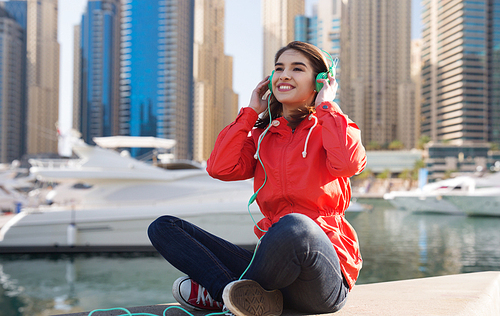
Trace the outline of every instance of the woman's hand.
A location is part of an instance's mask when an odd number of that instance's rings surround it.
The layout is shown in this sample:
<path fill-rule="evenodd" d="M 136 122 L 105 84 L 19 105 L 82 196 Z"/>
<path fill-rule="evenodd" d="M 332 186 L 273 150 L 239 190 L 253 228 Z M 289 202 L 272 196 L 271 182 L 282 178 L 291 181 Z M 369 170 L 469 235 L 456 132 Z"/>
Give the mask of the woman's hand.
<path fill-rule="evenodd" d="M 267 109 L 267 99 L 262 99 L 268 90 L 269 77 L 268 75 L 265 79 L 260 82 L 252 92 L 249 107 L 253 109 L 258 113 L 256 114 L 260 114 L 263 112 Z"/>
<path fill-rule="evenodd" d="M 323 87 L 322 88 L 318 93 L 316 97 L 315 106 L 317 106 L 323 102 L 324 101 L 333 101 L 335 98 L 336 93 L 338 88 L 338 84 L 334 77 L 331 76 L 330 72 L 328 72 L 328 80 L 326 79 L 321 79 L 317 80 L 318 82 L 323 83 Z"/>

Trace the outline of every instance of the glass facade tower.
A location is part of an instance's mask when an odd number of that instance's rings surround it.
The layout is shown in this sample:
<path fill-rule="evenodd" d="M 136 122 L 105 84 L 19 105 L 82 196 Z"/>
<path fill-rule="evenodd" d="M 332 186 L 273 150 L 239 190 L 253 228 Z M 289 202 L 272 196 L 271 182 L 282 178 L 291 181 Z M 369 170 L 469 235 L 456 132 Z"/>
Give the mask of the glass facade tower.
<path fill-rule="evenodd" d="M 488 10 L 489 14 L 488 19 L 489 23 L 488 36 L 488 47 L 489 93 L 489 141 L 495 143 L 500 147 L 500 0 L 490 0 Z"/>
<path fill-rule="evenodd" d="M 21 76 L 21 81 L 18 87 L 20 90 L 20 104 L 15 105 L 19 107 L 15 114 L 20 116 L 17 118 L 20 123 L 19 130 L 15 131 L 15 132 L 19 138 L 19 143 L 14 142 L 16 147 L 19 145 L 16 156 L 19 158 L 26 153 L 26 139 L 27 135 L 26 131 L 27 91 L 27 85 L 26 78 L 27 74 L 26 69 L 26 42 L 27 20 L 27 1 L 11 1 L 3 3 L 3 4 L 10 17 L 15 20 L 22 30 L 22 42 L 21 49 L 17 58 L 21 58 L 19 65 L 15 66 L 16 72 L 20 70 Z"/>
<path fill-rule="evenodd" d="M 93 145 L 93 137 L 118 135 L 119 79 L 119 51 L 120 29 L 120 4 L 118 0 L 104 0 L 102 1 L 89 1 L 81 22 L 80 51 L 80 86 L 81 90 L 80 109 L 80 127 L 84 141 Z"/>
<path fill-rule="evenodd" d="M 24 132 L 25 84 L 24 80 L 25 76 L 23 64 L 25 60 L 22 53 L 25 52 L 25 33 L 23 29 L 7 11 L 0 6 L 0 163 L 9 163 L 15 159 L 20 159 L 24 152 Z"/>
<path fill-rule="evenodd" d="M 295 28 L 294 39 L 298 41 L 307 42 L 313 45 L 318 46 L 317 41 L 318 34 L 317 23 L 317 16 L 307 17 L 303 15 L 297 15 L 295 18 L 295 22 L 294 26 Z"/>
<path fill-rule="evenodd" d="M 453 1 L 449 0 L 425 0 L 423 4 L 422 18 L 423 22 L 422 79 L 422 134 L 427 135 L 434 141 L 445 141 L 459 145 L 465 142 L 492 142 L 500 144 L 500 60 L 499 56 L 500 42 L 500 0 Z"/>
<path fill-rule="evenodd" d="M 157 0 L 153 1 L 135 0 L 123 0 L 122 12 L 123 11 L 120 66 L 120 134 L 131 136 L 151 136 L 176 140 L 174 154 L 176 158 L 191 159 L 193 154 L 192 118 L 193 96 L 193 42 L 194 0 Z M 135 157 L 140 153 L 139 149 L 132 149 L 131 154 Z"/>

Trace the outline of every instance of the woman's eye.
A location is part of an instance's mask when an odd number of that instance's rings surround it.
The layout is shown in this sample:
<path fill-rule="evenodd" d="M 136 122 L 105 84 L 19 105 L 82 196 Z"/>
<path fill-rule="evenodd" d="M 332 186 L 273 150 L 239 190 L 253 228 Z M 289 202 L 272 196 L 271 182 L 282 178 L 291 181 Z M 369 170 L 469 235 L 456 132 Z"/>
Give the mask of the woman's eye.
<path fill-rule="evenodd" d="M 294 68 L 294 71 L 303 71 L 303 69 L 301 68 Z"/>
<path fill-rule="evenodd" d="M 275 68 L 275 71 L 283 71 L 283 69 L 279 67 Z"/>

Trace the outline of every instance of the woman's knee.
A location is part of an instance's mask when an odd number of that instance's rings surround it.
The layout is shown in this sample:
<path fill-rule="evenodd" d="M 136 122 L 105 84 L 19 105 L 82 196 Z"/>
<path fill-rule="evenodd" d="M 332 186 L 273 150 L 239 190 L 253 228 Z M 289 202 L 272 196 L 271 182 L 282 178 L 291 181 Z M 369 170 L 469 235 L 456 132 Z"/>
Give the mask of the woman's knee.
<path fill-rule="evenodd" d="M 165 215 L 160 217 L 155 220 L 149 225 L 147 233 L 148 233 L 148 236 L 151 241 L 155 240 L 159 235 L 163 235 L 160 231 L 164 232 L 170 227 L 174 225 L 177 220 L 179 220 L 177 217 L 169 215 Z"/>
<path fill-rule="evenodd" d="M 324 233 L 317 223 L 307 216 L 302 214 L 292 213 L 284 216 L 280 219 L 276 225 L 282 226 L 285 228 L 290 239 L 298 239 L 298 240 L 316 235 L 317 234 L 324 234 Z"/>

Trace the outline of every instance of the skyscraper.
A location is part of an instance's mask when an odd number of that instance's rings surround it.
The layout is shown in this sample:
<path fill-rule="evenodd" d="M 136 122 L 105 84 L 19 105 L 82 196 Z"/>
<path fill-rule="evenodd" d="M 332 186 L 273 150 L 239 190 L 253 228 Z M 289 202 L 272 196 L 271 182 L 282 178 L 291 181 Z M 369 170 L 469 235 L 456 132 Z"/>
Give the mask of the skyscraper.
<path fill-rule="evenodd" d="M 192 134 L 193 90 L 193 32 L 194 0 L 157 0 L 153 1 L 135 0 L 123 0 L 122 12 L 123 16 L 122 25 L 120 92 L 120 134 L 132 136 L 151 136 L 176 140 L 174 154 L 176 158 L 192 159 L 193 138 Z M 139 151 L 132 151 L 133 156 Z"/>
<path fill-rule="evenodd" d="M 81 79 L 82 71 L 82 63 L 81 56 L 82 58 L 81 35 L 81 25 L 75 25 L 73 31 L 73 72 L 73 100 L 72 123 L 72 127 L 74 130 L 81 131 L 81 115 L 82 89 L 82 77 Z"/>
<path fill-rule="evenodd" d="M 487 46 L 488 60 L 488 105 L 489 103 L 488 111 L 489 123 L 488 121 L 489 130 L 488 141 L 497 144 L 497 147 L 500 147 L 500 0 L 488 0 L 488 42 Z"/>
<path fill-rule="evenodd" d="M 81 34 L 74 38 L 79 40 L 79 46 L 75 47 L 75 60 L 78 70 L 74 72 L 74 81 L 78 83 L 75 95 L 80 97 L 75 108 L 78 115 L 77 122 L 85 142 L 93 144 L 93 137 L 97 137 L 118 135 L 119 129 L 119 82 L 120 68 L 119 63 L 120 59 L 120 0 L 89 0 L 79 28 Z"/>
<path fill-rule="evenodd" d="M 23 65 L 25 61 L 25 34 L 23 29 L 20 24 L 15 21 L 4 8 L 0 6 L 0 163 L 8 163 L 15 159 L 20 159 L 24 151 L 24 142 L 23 138 L 24 122 L 24 93 L 25 95 L 24 69 Z"/>
<path fill-rule="evenodd" d="M 313 6 L 313 14 L 311 17 L 299 16 L 295 16 L 295 40 L 307 42 L 316 46 L 332 56 L 333 59 L 340 57 L 341 49 L 340 41 L 341 37 L 341 25 L 342 1 L 338 0 L 320 0 Z M 342 61 L 336 65 L 336 80 L 340 83 Z M 339 103 L 342 85 L 340 84 L 335 101 Z"/>
<path fill-rule="evenodd" d="M 316 9 L 317 13 L 317 27 L 318 31 L 317 36 L 317 46 L 332 55 L 338 57 L 341 49 L 340 42 L 341 23 L 342 1 L 340 0 L 318 0 L 317 7 L 320 9 Z"/>
<path fill-rule="evenodd" d="M 315 9 L 313 16 L 309 17 L 302 15 L 296 15 L 295 19 L 294 29 L 295 27 L 294 35 L 294 40 L 299 41 L 306 42 L 311 44 L 317 46 L 318 34 L 318 30 L 317 23 L 318 19 L 317 14 Z M 316 9 L 317 7 L 315 4 L 314 8 Z"/>
<path fill-rule="evenodd" d="M 25 38 L 24 52 L 21 57 L 26 59 L 22 70 L 26 84 L 26 90 L 24 102 L 26 106 L 24 113 L 25 129 L 23 136 L 27 153 L 32 154 L 51 152 L 49 153 L 57 153 L 57 133 L 56 124 L 58 120 L 59 102 L 59 45 L 57 41 L 57 0 L 12 0 L 4 3 L 5 8 L 24 30 Z"/>
<path fill-rule="evenodd" d="M 414 102 L 415 106 L 413 108 L 411 113 L 408 113 L 409 119 L 413 120 L 413 123 L 408 122 L 408 124 L 412 124 L 415 128 L 413 130 L 413 135 L 415 147 L 419 140 L 421 134 L 420 130 L 421 116 L 421 89 L 422 83 L 421 78 L 422 60 L 421 62 L 422 39 L 415 39 L 411 41 L 411 74 L 412 80 L 414 84 L 415 90 L 414 96 L 415 100 Z"/>
<path fill-rule="evenodd" d="M 194 49 L 194 79 L 195 85 L 194 108 L 194 160 L 205 161 L 209 158 L 219 132 L 227 125 L 233 121 L 237 114 L 238 108 L 238 99 L 232 88 L 232 57 L 224 55 L 224 0 L 195 0 Z"/>
<path fill-rule="evenodd" d="M 27 87 L 28 91 L 27 110 L 27 152 L 33 154 L 50 152 L 57 153 L 58 145 L 56 124 L 58 120 L 59 102 L 59 44 L 57 40 L 57 28 L 58 6 L 57 0 L 24 0 L 27 4 L 27 39 Z"/>
<path fill-rule="evenodd" d="M 294 40 L 294 27 L 295 17 L 298 15 L 304 15 L 305 9 L 305 4 L 304 0 L 274 0 L 272 1 L 261 1 L 262 9 L 262 22 L 264 35 L 263 38 L 263 75 L 270 75 L 270 74 L 274 68 L 274 58 L 276 53 L 281 47 L 285 46 L 290 42 Z"/>
<path fill-rule="evenodd" d="M 460 145 L 466 142 L 494 142 L 500 145 L 500 100 L 499 96 L 500 86 L 500 0 L 467 1 L 435 0 L 425 0 L 423 4 L 422 18 L 423 22 L 422 75 L 422 134 L 427 135 L 434 141 L 446 141 L 452 144 Z"/>
<path fill-rule="evenodd" d="M 410 148 L 414 145 L 406 141 L 405 130 L 413 127 L 399 120 L 414 104 L 414 86 L 411 80 L 410 64 L 411 16 L 411 0 L 343 0 L 341 28 L 341 51 L 340 58 L 342 65 L 342 72 L 340 79 L 342 88 L 341 103 L 342 108 L 360 127 L 364 144 L 368 146 L 371 144 L 386 145 L 395 140 L 401 140 L 406 148 Z"/>

